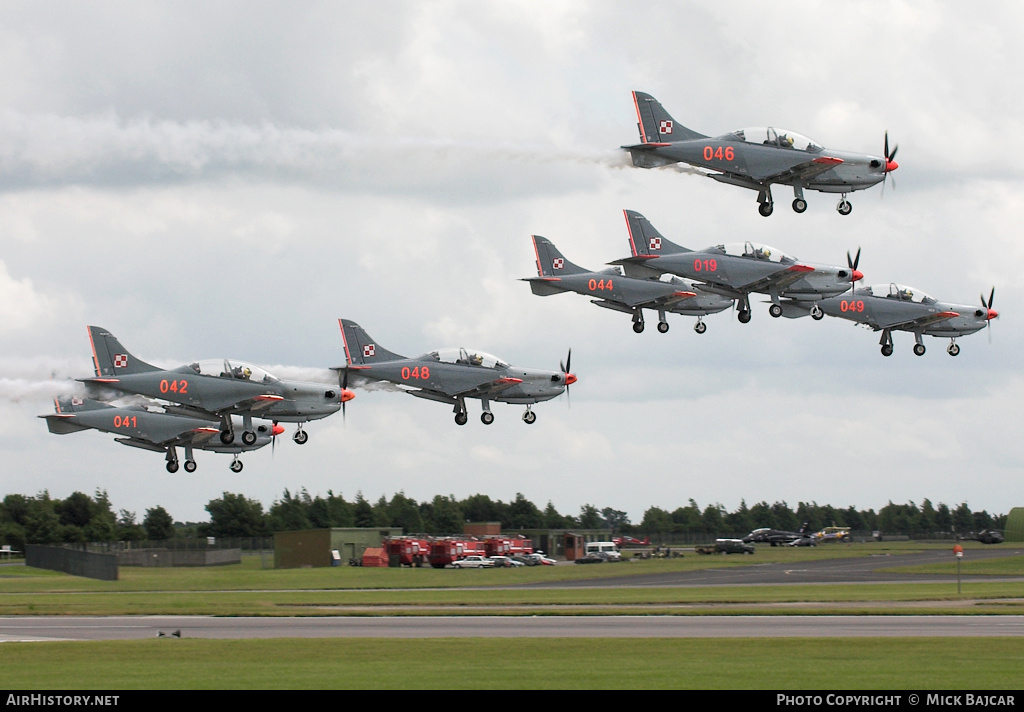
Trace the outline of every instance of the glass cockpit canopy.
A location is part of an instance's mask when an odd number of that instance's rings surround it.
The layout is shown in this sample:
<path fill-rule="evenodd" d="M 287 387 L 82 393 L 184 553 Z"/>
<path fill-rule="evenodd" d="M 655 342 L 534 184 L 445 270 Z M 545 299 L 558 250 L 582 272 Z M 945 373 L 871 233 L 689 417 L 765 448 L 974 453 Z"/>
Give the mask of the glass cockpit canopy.
<path fill-rule="evenodd" d="M 485 352 L 474 349 L 460 348 L 442 348 L 424 355 L 420 358 L 427 360 L 432 360 L 447 363 L 476 366 L 487 368 L 508 368 L 509 364 L 494 356 Z"/>
<path fill-rule="evenodd" d="M 785 265 L 796 263 L 797 259 L 773 247 L 755 243 L 749 242 L 720 244 L 705 250 L 705 252 L 772 262 Z"/>
<path fill-rule="evenodd" d="M 872 285 L 856 290 L 859 292 L 866 292 L 873 296 L 921 304 L 932 304 L 937 302 L 937 300 L 921 290 L 904 285 L 890 283 Z"/>
<path fill-rule="evenodd" d="M 753 144 L 770 145 L 812 153 L 822 152 L 823 147 L 804 135 L 781 128 L 767 127 L 749 127 L 730 133 L 720 138 L 727 140 L 738 140 Z"/>
<path fill-rule="evenodd" d="M 225 359 L 210 359 L 192 363 L 177 370 L 181 372 L 237 380 L 242 380 L 265 384 L 276 383 L 279 379 L 260 367 L 241 361 Z"/>

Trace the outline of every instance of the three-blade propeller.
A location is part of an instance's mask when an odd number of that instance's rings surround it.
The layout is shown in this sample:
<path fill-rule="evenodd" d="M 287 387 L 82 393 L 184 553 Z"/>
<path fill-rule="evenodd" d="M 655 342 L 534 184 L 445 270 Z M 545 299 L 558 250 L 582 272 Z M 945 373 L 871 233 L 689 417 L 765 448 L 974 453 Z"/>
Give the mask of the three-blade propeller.
<path fill-rule="evenodd" d="M 568 351 L 566 362 L 560 362 L 560 367 L 563 374 L 563 378 L 565 385 L 565 389 L 567 398 L 567 402 L 571 408 L 571 400 L 569 394 L 569 386 L 577 380 L 575 375 L 572 374 L 570 370 L 571 364 L 571 346 Z"/>
<path fill-rule="evenodd" d="M 885 165 L 883 181 L 883 186 L 881 194 L 884 198 L 885 185 L 888 180 L 892 180 L 893 189 L 897 188 L 894 177 L 890 178 L 890 173 L 894 171 L 899 167 L 895 160 L 895 156 L 898 150 L 898 145 L 894 146 L 890 154 L 889 148 L 888 133 L 886 130 L 884 142 L 884 156 L 886 161 Z"/>
<path fill-rule="evenodd" d="M 993 286 L 987 302 L 983 294 L 981 294 L 981 306 L 986 309 L 986 317 L 987 321 L 986 328 L 989 338 L 989 343 L 991 343 L 991 333 L 990 328 L 992 319 L 997 318 L 999 314 L 992 307 L 994 296 L 994 286 Z"/>
<path fill-rule="evenodd" d="M 859 261 L 861 254 L 861 249 L 859 246 L 855 257 L 851 258 L 850 252 L 847 253 L 847 259 L 848 265 L 851 271 L 850 279 L 851 287 L 851 293 L 855 292 L 855 285 L 857 281 L 863 278 L 863 274 L 859 273 L 858 269 Z"/>

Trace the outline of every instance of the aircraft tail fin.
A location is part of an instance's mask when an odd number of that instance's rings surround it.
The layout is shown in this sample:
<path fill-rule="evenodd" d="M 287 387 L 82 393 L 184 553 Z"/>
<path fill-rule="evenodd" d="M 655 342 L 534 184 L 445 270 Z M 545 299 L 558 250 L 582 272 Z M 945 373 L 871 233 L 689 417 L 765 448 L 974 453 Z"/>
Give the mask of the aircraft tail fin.
<path fill-rule="evenodd" d="M 690 252 L 693 251 L 676 244 L 664 238 L 648 219 L 636 211 L 624 210 L 632 253 L 634 257 L 656 257 L 671 254 Z"/>
<path fill-rule="evenodd" d="M 642 144 L 660 143 L 662 144 L 707 137 L 703 135 L 677 123 L 674 119 L 654 97 L 643 92 L 633 91 L 633 97 L 637 112 L 640 137 Z"/>
<path fill-rule="evenodd" d="M 403 359 L 407 357 L 389 351 L 378 345 L 367 333 L 362 327 L 355 322 L 347 319 L 339 319 L 339 324 L 342 333 L 346 359 L 346 367 L 368 366 L 377 363 Z"/>
<path fill-rule="evenodd" d="M 90 429 L 90 426 L 83 425 L 76 421 L 75 412 L 104 409 L 113 407 L 101 402 L 83 398 L 65 396 L 54 399 L 55 413 L 41 416 L 46 420 L 49 431 L 55 434 L 67 434 Z"/>
<path fill-rule="evenodd" d="M 88 329 L 93 351 L 93 359 L 96 378 L 114 377 L 131 374 L 158 371 L 157 367 L 145 362 L 129 353 L 109 331 L 97 326 L 89 326 Z"/>
<path fill-rule="evenodd" d="M 538 277 L 556 277 L 567 275 L 585 273 L 589 271 L 567 260 L 551 241 L 543 237 L 535 235 L 531 237 L 534 244 L 537 263 Z"/>

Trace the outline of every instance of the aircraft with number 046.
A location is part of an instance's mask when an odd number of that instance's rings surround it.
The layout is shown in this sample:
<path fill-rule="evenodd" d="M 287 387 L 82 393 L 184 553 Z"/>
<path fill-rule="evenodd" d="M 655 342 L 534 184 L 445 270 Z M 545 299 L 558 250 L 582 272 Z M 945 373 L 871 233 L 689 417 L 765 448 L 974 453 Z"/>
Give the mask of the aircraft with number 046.
<path fill-rule="evenodd" d="M 118 435 L 116 441 L 126 445 L 166 454 L 167 472 L 174 473 L 179 469 L 177 446 L 184 449 L 184 470 L 190 473 L 198 469 L 192 452 L 197 449 L 234 454 L 230 467 L 233 472 L 239 472 L 244 468 L 238 456 L 241 452 L 259 449 L 269 443 L 285 429 L 280 425 L 260 424 L 254 430 L 256 437 L 251 444 L 237 443 L 223 444 L 217 436 L 221 431 L 208 420 L 149 409 L 141 405 L 115 406 L 86 398 L 66 397 L 55 399 L 55 413 L 38 417 L 46 419 L 50 433 L 63 434 L 93 429 Z"/>
<path fill-rule="evenodd" d="M 456 423 L 463 426 L 468 420 L 465 400 L 473 397 L 482 401 L 481 421 L 489 426 L 494 420 L 490 405 L 492 401 L 527 405 L 522 418 L 529 425 L 537 420 L 531 405 L 558 397 L 578 378 L 569 371 L 571 352 L 559 372 L 515 367 L 487 353 L 468 348 L 453 348 L 439 349 L 411 359 L 388 351 L 375 342 L 359 324 L 347 319 L 339 319 L 347 365 L 336 368 L 342 375 L 342 387 L 347 388 L 350 374 L 359 379 L 390 382 L 411 395 L 452 405 Z"/>
<path fill-rule="evenodd" d="M 912 332 L 915 338 L 914 353 L 920 357 L 927 351 L 922 339 L 924 335 L 950 338 L 946 353 L 956 357 L 961 350 L 956 341 L 958 337 L 974 333 L 991 325 L 991 320 L 999 316 L 993 308 L 994 286 L 987 300 L 982 293 L 980 307 L 939 301 L 923 292 L 906 286 L 891 283 L 857 288 L 845 294 L 818 301 L 814 305 L 828 315 L 859 323 L 882 333 L 880 341 L 882 356 L 891 356 L 893 352 L 892 330 Z M 783 305 L 785 316 L 794 318 L 808 315 L 811 305 L 795 300 Z"/>
<path fill-rule="evenodd" d="M 633 96 L 638 118 L 641 143 L 622 147 L 630 152 L 634 166 L 648 168 L 684 163 L 709 171 L 706 175 L 717 181 L 758 191 L 759 214 L 767 217 L 773 213 L 772 184 L 789 185 L 794 189 L 793 211 L 801 214 L 807 209 L 804 189 L 842 194 L 836 211 L 847 216 L 853 209 L 846 197 L 848 193 L 869 188 L 883 181 L 899 165 L 894 161 L 898 146 L 889 151 L 887 132 L 882 156 L 827 149 L 801 134 L 773 127 L 746 128 L 715 137 L 706 136 L 677 123 L 655 98 L 645 93 L 634 91 Z"/>
<path fill-rule="evenodd" d="M 541 296 L 570 292 L 596 297 L 591 303 L 599 306 L 631 314 L 635 333 L 641 333 L 644 329 L 643 309 L 658 311 L 658 332 L 665 333 L 669 328 L 665 313 L 674 313 L 696 316 L 698 320 L 694 328 L 697 333 L 704 333 L 707 329 L 702 316 L 723 311 L 733 306 L 733 299 L 705 291 L 693 283 L 670 275 L 659 278 L 641 279 L 626 277 L 615 267 L 599 272 L 594 272 L 578 266 L 566 259 L 553 243 L 545 238 L 534 235 L 533 240 L 539 276 L 523 279 L 529 283 L 534 294 Z"/>
<path fill-rule="evenodd" d="M 632 256 L 611 263 L 622 265 L 626 275 L 643 278 L 669 273 L 693 280 L 706 290 L 737 301 L 739 307 L 738 318 L 741 323 L 749 322 L 751 315 L 749 294 L 764 293 L 771 297 L 769 312 L 775 318 L 783 315 L 782 297 L 810 301 L 810 312 L 813 318 L 821 319 L 824 313 L 815 306 L 818 300 L 848 291 L 851 284 L 864 276 L 851 264 L 848 268 L 797 262 L 795 258 L 768 247 L 748 242 L 719 245 L 696 251 L 678 245 L 663 237 L 642 214 L 630 210 L 624 210 Z"/>
<path fill-rule="evenodd" d="M 259 367 L 243 362 L 225 359 L 198 361 L 169 371 L 145 362 L 128 352 L 110 332 L 97 326 L 89 326 L 88 330 L 93 352 L 95 376 L 79 380 L 87 384 L 168 401 L 176 405 L 166 407 L 167 411 L 220 422 L 219 440 L 228 446 L 235 440 L 235 428 L 231 415 L 241 416 L 243 422 L 242 443 L 253 445 L 259 437 L 252 424 L 253 417 L 298 424 L 292 440 L 302 445 L 309 439 L 302 426 L 307 421 L 324 418 L 337 412 L 355 394 L 321 384 L 282 380 Z"/>

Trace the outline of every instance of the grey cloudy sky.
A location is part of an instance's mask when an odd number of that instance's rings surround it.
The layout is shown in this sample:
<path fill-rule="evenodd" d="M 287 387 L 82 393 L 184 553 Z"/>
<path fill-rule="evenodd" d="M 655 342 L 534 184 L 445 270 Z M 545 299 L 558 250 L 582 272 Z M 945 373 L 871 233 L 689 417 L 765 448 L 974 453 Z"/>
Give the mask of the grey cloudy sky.
<path fill-rule="evenodd" d="M 894 2 L 800 2 L 750 3 L 484 2 L 376 3 L 13 2 L 0 5 L 0 441 L 4 494 L 107 490 L 115 507 L 138 511 L 160 504 L 179 520 L 205 520 L 204 504 L 230 490 L 271 503 L 286 488 L 377 498 L 401 490 L 418 501 L 439 494 L 526 498 L 575 514 L 584 502 L 624 509 L 638 522 L 646 508 L 786 500 L 868 508 L 926 498 L 1001 513 L 1024 503 L 1021 481 L 1019 329 L 1024 92 L 1022 84 L 1024 8 L 1012 3 Z M 521 365 L 554 368 L 573 347 L 573 396 L 537 406 L 537 424 L 523 425 L 519 407 L 496 405 L 494 426 L 481 426 L 474 401 L 468 426 L 456 427 L 446 407 L 395 393 L 360 390 L 347 415 L 310 424 L 310 443 L 248 453 L 241 475 L 228 471 L 229 457 L 199 452 L 197 473 L 168 475 L 159 456 L 120 446 L 101 433 L 52 436 L 40 419 L 69 379 L 92 374 L 86 324 L 108 327 L 138 357 L 171 366 L 211 356 L 245 359 L 291 375 L 325 379 L 343 359 L 337 317 L 357 319 L 385 348 L 411 356 L 440 346 L 473 345 Z M 912 336 L 897 333 L 895 355 L 881 358 L 875 334 L 838 320 L 774 320 L 760 303 L 746 326 L 727 313 L 707 318 L 708 333 L 696 336 L 690 319 L 675 317 L 669 334 L 631 332 L 628 317 L 592 307 L 582 296 L 535 297 L 519 278 L 535 274 L 530 234 L 547 236 L 578 264 L 594 267 L 627 254 L 623 208 L 640 210 L 671 240 L 693 247 L 743 240 L 765 243 L 811 262 L 839 262 L 860 246 L 866 283 L 907 283 L 944 300 L 973 304 L 995 284 L 999 319 L 987 334 L 965 337 L 955 360 L 931 337 L 924 358 L 911 354 Z M 884 132 L 900 145 L 896 186 L 852 194 L 853 215 L 838 216 L 834 196 L 808 193 L 809 211 L 759 217 L 753 193 L 673 170 L 634 170 L 618 147 L 638 140 L 631 89 L 653 93 L 680 122 L 709 135 L 765 123 L 790 128 L 832 148 L 881 152 Z"/>

